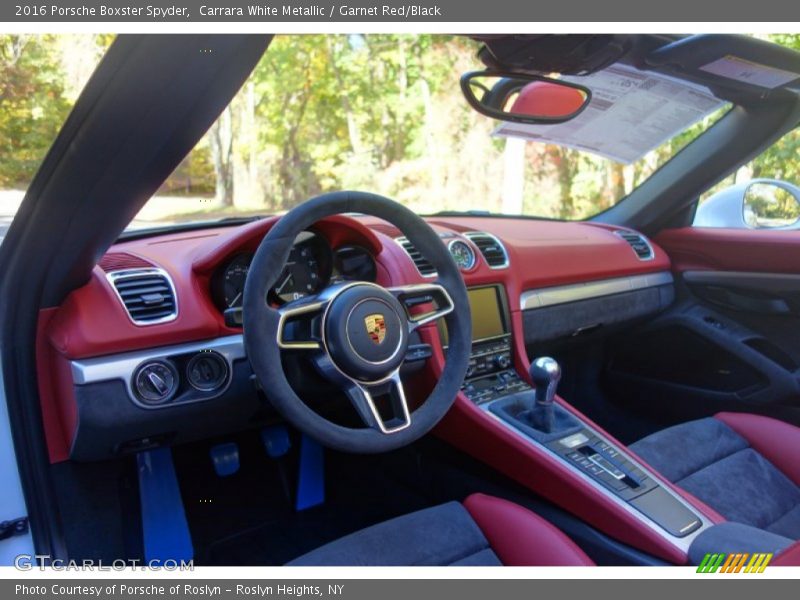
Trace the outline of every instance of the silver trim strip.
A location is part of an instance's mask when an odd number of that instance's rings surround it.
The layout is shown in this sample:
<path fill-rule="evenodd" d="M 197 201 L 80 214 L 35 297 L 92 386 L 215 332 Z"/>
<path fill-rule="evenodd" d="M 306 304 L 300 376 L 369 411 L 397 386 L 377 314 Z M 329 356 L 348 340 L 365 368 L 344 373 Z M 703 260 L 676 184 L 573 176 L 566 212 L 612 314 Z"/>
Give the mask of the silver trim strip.
<path fill-rule="evenodd" d="M 520 310 L 529 310 L 621 293 L 666 285 L 673 283 L 673 276 L 669 271 L 660 272 L 594 281 L 526 291 L 520 295 Z"/>
<path fill-rule="evenodd" d="M 292 342 L 287 342 L 283 341 L 283 334 L 286 323 L 289 319 L 299 315 L 316 312 L 322 310 L 325 306 L 325 302 L 309 302 L 311 303 L 302 304 L 296 307 L 290 307 L 279 310 L 279 319 L 277 331 L 277 343 L 280 348 L 287 349 L 312 350 L 321 348 L 320 343 L 312 340 L 308 341 Z"/>
<path fill-rule="evenodd" d="M 178 316 L 179 310 L 177 292 L 171 277 L 168 272 L 163 269 L 155 267 L 139 268 L 118 270 L 107 273 L 106 277 L 130 321 L 137 326 L 149 326 L 174 321 Z M 133 318 L 123 300 L 116 286 L 116 282 L 134 278 L 149 274 L 163 276 L 171 290 L 174 304 L 174 313 L 168 316 L 153 320 L 141 321 Z"/>
<path fill-rule="evenodd" d="M 679 538 L 670 534 L 655 522 L 587 474 L 582 472 L 565 458 L 556 454 L 523 433 L 513 426 L 489 411 L 488 406 L 493 403 L 489 402 L 479 407 L 481 411 L 518 437 L 524 440 L 542 456 L 549 460 L 566 466 L 582 480 L 621 508 L 642 524 L 680 550 L 687 553 L 694 539 L 713 524 L 696 508 L 688 504 L 684 499 L 665 484 L 663 479 L 655 474 L 626 451 L 618 447 L 597 431 L 579 418 L 583 427 L 604 442 L 619 449 L 624 457 L 658 483 L 660 487 L 691 511 L 701 522 L 700 528 L 685 537 Z"/>
<path fill-rule="evenodd" d="M 73 383 L 80 386 L 109 380 L 122 380 L 132 401 L 142 408 L 152 409 L 167 408 L 173 405 L 145 405 L 138 401 L 131 387 L 132 377 L 137 367 L 145 362 L 156 360 L 164 360 L 171 356 L 213 350 L 222 355 L 228 364 L 229 373 L 233 373 L 233 361 L 244 359 L 246 355 L 242 335 L 233 335 L 200 342 L 175 345 L 72 361 L 71 366 Z M 203 401 L 215 398 L 224 393 L 230 385 L 233 377 L 229 374 L 226 385 L 221 388 L 217 394 L 193 401 Z"/>
<path fill-rule="evenodd" d="M 499 270 L 508 268 L 510 264 L 509 256 L 506 248 L 502 241 L 493 234 L 486 232 L 472 231 L 462 233 L 464 236 L 475 244 L 484 260 L 491 270 Z M 489 265 L 483 252 L 481 252 L 479 247 L 475 243 L 474 238 L 483 236 L 490 238 L 495 241 L 502 251 L 505 259 L 503 264 L 494 266 Z"/>

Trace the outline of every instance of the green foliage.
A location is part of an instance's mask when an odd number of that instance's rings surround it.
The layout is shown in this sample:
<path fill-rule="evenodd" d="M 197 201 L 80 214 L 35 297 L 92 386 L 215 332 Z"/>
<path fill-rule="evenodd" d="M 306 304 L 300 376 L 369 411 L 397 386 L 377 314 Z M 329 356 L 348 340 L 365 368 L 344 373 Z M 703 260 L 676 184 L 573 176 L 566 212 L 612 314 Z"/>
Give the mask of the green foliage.
<path fill-rule="evenodd" d="M 219 210 L 283 211 L 320 192 L 342 189 L 365 189 L 387 195 L 422 213 L 444 210 L 487 209 L 569 219 L 585 218 L 615 204 L 724 113 L 714 114 L 628 167 L 586 153 L 542 144 L 516 145 L 491 136 L 495 123 L 471 110 L 461 96 L 458 81 L 461 73 L 480 66 L 475 56 L 477 43 L 460 36 L 378 34 L 370 35 L 278 35 L 225 114 L 161 187 L 162 196 L 217 196 Z M 4 36 L 0 36 L 0 187 L 26 187 L 111 36 Z M 728 185 L 737 177 L 776 177 L 797 182 L 800 153 L 800 131 L 796 130 L 720 185 Z M 800 34 L 771 35 L 773 40 L 800 50 Z M 185 212 L 191 201 L 176 201 L 173 212 Z M 511 174 L 515 164 L 525 166 L 517 181 Z"/>
<path fill-rule="evenodd" d="M 55 50 L 55 36 L 0 35 L 0 188 L 27 186 L 69 112 L 70 104 L 64 97 L 63 83 Z"/>

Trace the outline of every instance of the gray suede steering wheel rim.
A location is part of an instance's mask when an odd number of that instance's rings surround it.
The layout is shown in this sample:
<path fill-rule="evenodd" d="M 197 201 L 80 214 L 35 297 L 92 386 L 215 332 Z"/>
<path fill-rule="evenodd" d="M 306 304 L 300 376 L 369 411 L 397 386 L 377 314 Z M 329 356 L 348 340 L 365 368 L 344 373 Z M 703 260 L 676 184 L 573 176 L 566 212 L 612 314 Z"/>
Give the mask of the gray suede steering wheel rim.
<path fill-rule="evenodd" d="M 325 194 L 302 203 L 280 218 L 263 239 L 256 252 L 248 272 L 243 299 L 243 325 L 245 348 L 254 372 L 273 407 L 290 423 L 324 445 L 342 451 L 356 453 L 379 453 L 406 446 L 426 434 L 443 418 L 454 402 L 466 375 L 471 349 L 471 318 L 467 292 L 461 273 L 439 236 L 423 219 L 405 207 L 380 195 L 363 192 L 344 191 Z M 281 349 L 277 343 L 280 327 L 280 311 L 267 304 L 267 295 L 281 274 L 297 235 L 323 218 L 344 213 L 361 213 L 381 218 L 398 228 L 435 268 L 438 275 L 436 282 L 446 290 L 452 300 L 452 311 L 445 315 L 449 345 L 443 370 L 431 394 L 411 415 L 410 422 L 405 429 L 389 434 L 370 428 L 350 428 L 331 422 L 307 406 L 294 392 L 281 365 Z"/>

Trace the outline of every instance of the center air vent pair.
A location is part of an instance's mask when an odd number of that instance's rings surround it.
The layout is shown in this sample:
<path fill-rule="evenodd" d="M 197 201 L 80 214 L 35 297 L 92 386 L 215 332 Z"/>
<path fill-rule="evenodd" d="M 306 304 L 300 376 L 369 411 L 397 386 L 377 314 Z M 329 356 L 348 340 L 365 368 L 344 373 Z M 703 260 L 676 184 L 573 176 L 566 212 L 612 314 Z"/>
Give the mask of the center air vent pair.
<path fill-rule="evenodd" d="M 485 232 L 464 232 L 464 237 L 468 238 L 478 249 L 489 267 L 493 269 L 503 269 L 509 266 L 508 253 L 500 240 L 493 235 Z M 395 239 L 413 261 L 419 273 L 426 277 L 432 277 L 436 275 L 436 270 L 433 266 L 413 245 L 406 237 L 399 237 Z"/>

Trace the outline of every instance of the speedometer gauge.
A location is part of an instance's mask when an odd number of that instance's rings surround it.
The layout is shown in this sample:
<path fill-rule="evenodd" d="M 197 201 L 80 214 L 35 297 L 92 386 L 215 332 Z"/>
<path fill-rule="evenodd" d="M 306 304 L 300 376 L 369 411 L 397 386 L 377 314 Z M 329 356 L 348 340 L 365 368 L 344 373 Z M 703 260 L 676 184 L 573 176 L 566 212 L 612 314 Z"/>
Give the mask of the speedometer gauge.
<path fill-rule="evenodd" d="M 460 240 L 453 240 L 448 246 L 449 251 L 457 266 L 464 271 L 471 269 L 475 265 L 476 257 L 473 251 L 468 244 Z"/>
<path fill-rule="evenodd" d="M 300 299 L 308 295 L 317 293 L 322 288 L 322 279 L 318 262 L 310 246 L 300 245 L 294 247 L 291 251 L 284 270 L 278 279 L 273 291 L 281 301 L 286 302 Z"/>
<path fill-rule="evenodd" d="M 325 238 L 311 231 L 304 231 L 297 236 L 282 272 L 267 295 L 267 301 L 274 305 L 280 305 L 312 295 L 318 294 L 330 283 L 333 258 L 331 247 Z M 211 276 L 211 293 L 217 307 L 223 312 L 229 309 L 238 309 L 242 307 L 245 285 L 253 258 L 253 254 L 244 252 L 235 255 Z"/>
<path fill-rule="evenodd" d="M 248 254 L 243 254 L 234 258 L 225 268 L 223 278 L 223 301 L 226 308 L 233 308 L 242 306 L 245 283 L 252 256 Z"/>

